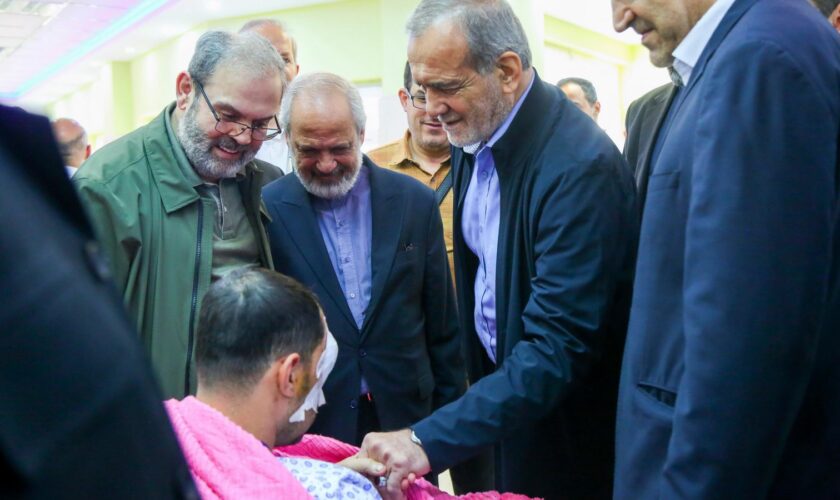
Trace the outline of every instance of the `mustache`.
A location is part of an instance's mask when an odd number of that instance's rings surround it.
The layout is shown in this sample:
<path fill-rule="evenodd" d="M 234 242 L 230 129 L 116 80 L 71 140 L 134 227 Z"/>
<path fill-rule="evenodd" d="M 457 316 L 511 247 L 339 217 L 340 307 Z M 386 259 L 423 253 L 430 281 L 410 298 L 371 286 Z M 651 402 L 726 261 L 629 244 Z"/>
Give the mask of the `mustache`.
<path fill-rule="evenodd" d="M 340 179 L 344 177 L 348 171 L 352 170 L 350 167 L 341 163 L 338 163 L 335 169 L 328 173 L 324 173 L 320 172 L 316 169 L 313 169 L 314 176 L 321 179 L 328 178 Z"/>
<path fill-rule="evenodd" d="M 215 141 L 216 145 L 220 146 L 226 149 L 231 151 L 242 152 L 249 150 L 252 146 L 249 144 L 239 144 L 236 140 L 229 136 L 225 135 L 225 136 L 219 138 Z"/>

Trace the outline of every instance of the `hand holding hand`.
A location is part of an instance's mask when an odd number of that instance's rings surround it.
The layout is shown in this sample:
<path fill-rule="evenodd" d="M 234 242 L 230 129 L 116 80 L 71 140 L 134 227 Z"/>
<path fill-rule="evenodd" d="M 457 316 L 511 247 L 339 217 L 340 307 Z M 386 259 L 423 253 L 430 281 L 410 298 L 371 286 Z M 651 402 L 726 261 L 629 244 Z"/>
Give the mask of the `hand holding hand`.
<path fill-rule="evenodd" d="M 399 493 L 407 488 L 416 478 L 428 473 L 431 469 L 428 458 L 422 447 L 411 440 L 411 429 L 403 430 L 385 433 L 371 433 L 366 436 L 362 444 L 360 455 L 368 457 L 385 464 L 389 471 L 386 490 L 391 494 Z"/>

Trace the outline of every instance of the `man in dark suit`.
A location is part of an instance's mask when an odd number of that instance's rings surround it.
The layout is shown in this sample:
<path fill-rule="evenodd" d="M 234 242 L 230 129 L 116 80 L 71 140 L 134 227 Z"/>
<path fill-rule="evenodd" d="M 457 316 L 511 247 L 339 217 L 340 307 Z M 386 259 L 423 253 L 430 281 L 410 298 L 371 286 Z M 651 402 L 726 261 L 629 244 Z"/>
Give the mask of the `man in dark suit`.
<path fill-rule="evenodd" d="M 637 226 L 632 175 L 611 140 L 555 86 L 542 82 L 533 67 L 525 33 L 509 5 L 503 1 L 422 1 L 410 18 L 408 56 L 413 76 L 426 95 L 426 112 L 442 124 L 452 144 L 456 208 L 454 226 L 455 260 L 459 313 L 471 385 L 463 397 L 405 431 L 367 436 L 362 450 L 390 466 L 389 487 L 394 492 L 405 477 L 447 467 L 495 445 L 496 489 L 547 498 L 609 498 L 611 490 L 614 421 L 620 356 L 629 305 Z"/>
<path fill-rule="evenodd" d="M 457 398 L 463 391 L 466 380 L 457 332 L 457 322 L 441 222 L 433 191 L 411 178 L 378 167 L 360 153 L 366 119 L 358 91 L 337 75 L 317 73 L 296 78 L 281 106 L 281 119 L 296 165 L 296 173 L 265 187 L 263 195 L 272 221 L 267 228 L 271 249 L 278 271 L 293 277 L 312 289 L 321 301 L 329 328 L 340 346 L 336 366 L 325 387 L 326 403 L 311 431 L 358 445 L 367 432 L 405 427 L 428 415 L 432 410 Z"/>
<path fill-rule="evenodd" d="M 652 90 L 630 104 L 625 119 L 627 134 L 623 152 L 625 159 L 634 173 L 637 189 L 637 203 L 642 210 L 647 191 L 647 182 L 650 170 L 650 156 L 657 133 L 667 111 L 674 93 L 675 85 L 668 83 Z"/>
<path fill-rule="evenodd" d="M 615 491 L 618 498 L 840 498 L 840 288 L 840 51 L 840 38 L 807 2 L 782 0 L 634 0 L 613 0 L 614 22 L 619 32 L 631 27 L 642 34 L 654 65 L 674 67 L 682 80 L 653 147 L 631 315 L 619 399 Z"/>
<path fill-rule="evenodd" d="M 0 495 L 3 499 L 69 498 L 198 498 L 160 400 L 161 396 L 141 348 L 110 279 L 110 273 L 70 183 L 46 118 L 0 106 L 0 169 L 4 181 L 0 201 L 0 323 Z"/>

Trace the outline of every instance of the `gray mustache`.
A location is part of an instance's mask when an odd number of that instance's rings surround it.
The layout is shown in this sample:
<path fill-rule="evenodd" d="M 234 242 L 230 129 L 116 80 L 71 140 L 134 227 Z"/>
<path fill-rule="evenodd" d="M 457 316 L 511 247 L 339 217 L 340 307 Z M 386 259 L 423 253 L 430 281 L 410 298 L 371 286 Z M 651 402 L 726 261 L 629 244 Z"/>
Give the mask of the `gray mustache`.
<path fill-rule="evenodd" d="M 237 142 L 232 138 L 228 136 L 219 138 L 216 142 L 216 144 L 226 149 L 231 151 L 242 152 L 247 151 L 250 147 L 250 145 L 244 145 Z"/>

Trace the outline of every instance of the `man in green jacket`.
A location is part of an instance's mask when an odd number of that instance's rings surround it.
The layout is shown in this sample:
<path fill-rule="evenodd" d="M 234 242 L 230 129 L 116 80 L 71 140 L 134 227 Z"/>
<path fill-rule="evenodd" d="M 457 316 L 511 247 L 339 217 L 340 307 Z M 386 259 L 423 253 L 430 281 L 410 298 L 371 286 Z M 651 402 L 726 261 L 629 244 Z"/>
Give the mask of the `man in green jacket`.
<path fill-rule="evenodd" d="M 213 30 L 200 37 L 187 71 L 179 73 L 176 82 L 176 100 L 149 124 L 117 140 L 92 156 L 74 178 L 83 202 L 110 259 L 115 282 L 140 333 L 166 398 L 184 396 L 195 392 L 195 380 L 192 357 L 197 313 L 209 284 L 233 269 L 245 266 L 273 267 L 262 221 L 266 217 L 260 196 L 262 186 L 282 174 L 270 165 L 253 159 L 262 142 L 280 133 L 276 118 L 285 84 L 282 59 L 266 40 L 255 34 L 233 34 Z"/>

